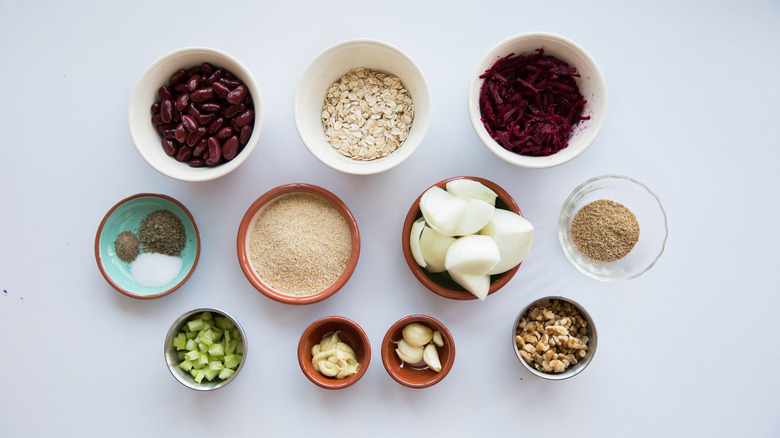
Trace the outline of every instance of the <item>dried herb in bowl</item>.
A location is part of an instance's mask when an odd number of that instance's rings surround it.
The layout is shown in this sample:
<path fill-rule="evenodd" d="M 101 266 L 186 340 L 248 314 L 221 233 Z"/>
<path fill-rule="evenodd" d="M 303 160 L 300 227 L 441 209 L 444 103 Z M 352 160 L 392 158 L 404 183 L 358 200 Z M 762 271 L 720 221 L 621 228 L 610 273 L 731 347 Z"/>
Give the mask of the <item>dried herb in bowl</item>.
<path fill-rule="evenodd" d="M 483 123 L 490 136 L 505 149 L 522 155 L 535 156 L 550 156 L 567 147 L 574 128 L 581 120 L 589 120 L 589 116 L 581 116 L 586 102 L 574 78 L 579 76 L 575 68 L 552 56 L 544 55 L 544 50 L 540 48 L 530 55 L 510 55 L 500 59 L 480 77 L 485 80 L 481 89 L 479 104 Z"/>

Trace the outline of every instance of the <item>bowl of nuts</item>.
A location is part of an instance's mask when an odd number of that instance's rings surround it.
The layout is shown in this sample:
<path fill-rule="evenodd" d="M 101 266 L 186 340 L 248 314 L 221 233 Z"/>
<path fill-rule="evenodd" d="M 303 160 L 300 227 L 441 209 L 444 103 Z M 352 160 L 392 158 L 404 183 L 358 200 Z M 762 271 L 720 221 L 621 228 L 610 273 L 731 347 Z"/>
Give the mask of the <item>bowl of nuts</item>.
<path fill-rule="evenodd" d="M 426 315 L 417 314 L 404 317 L 393 324 L 385 334 L 381 347 L 381 354 L 384 367 L 390 376 L 400 384 L 415 389 L 430 387 L 443 380 L 453 367 L 455 355 L 455 345 L 452 335 L 443 323 L 433 317 Z"/>
<path fill-rule="evenodd" d="M 551 296 L 536 300 L 524 308 L 518 315 L 512 327 L 512 343 L 516 356 L 527 370 L 538 377 L 550 380 L 562 380 L 570 378 L 582 372 L 592 360 L 597 348 L 597 331 L 592 319 L 586 310 L 576 302 L 568 298 Z"/>
<path fill-rule="evenodd" d="M 402 50 L 385 42 L 371 39 L 354 39 L 335 44 L 322 51 L 305 69 L 295 91 L 293 111 L 296 128 L 304 144 L 315 157 L 328 166 L 345 173 L 362 175 L 379 173 L 395 167 L 411 156 L 420 145 L 427 132 L 431 119 L 431 93 L 426 79 L 418 65 Z"/>
<path fill-rule="evenodd" d="M 313 383 L 319 387 L 332 390 L 343 389 L 356 383 L 365 373 L 369 365 L 371 356 L 370 342 L 364 330 L 355 322 L 345 317 L 339 316 L 328 316 L 315 321 L 307 327 L 301 336 L 297 352 L 300 367 L 305 376 Z"/>
<path fill-rule="evenodd" d="M 249 157 L 259 141 L 264 112 L 259 86 L 247 68 L 236 59 L 224 52 L 207 47 L 191 47 L 177 50 L 160 57 L 141 74 L 131 93 L 128 110 L 128 122 L 130 134 L 137 151 L 146 162 L 162 174 L 183 181 L 207 181 L 223 176 L 236 169 Z"/>

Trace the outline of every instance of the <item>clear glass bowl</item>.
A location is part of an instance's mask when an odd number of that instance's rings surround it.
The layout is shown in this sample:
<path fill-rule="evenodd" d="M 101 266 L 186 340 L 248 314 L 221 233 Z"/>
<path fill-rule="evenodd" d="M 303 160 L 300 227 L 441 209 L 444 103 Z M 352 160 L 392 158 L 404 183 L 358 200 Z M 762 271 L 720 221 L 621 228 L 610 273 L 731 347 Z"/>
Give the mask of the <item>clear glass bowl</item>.
<path fill-rule="evenodd" d="M 644 184 L 629 177 L 616 175 L 603 175 L 586 181 L 575 189 L 563 204 L 559 219 L 558 232 L 561 245 L 566 256 L 576 268 L 587 275 L 602 281 L 621 281 L 633 279 L 648 271 L 657 261 L 663 252 L 668 234 L 668 229 L 666 213 L 659 198 Z M 575 214 L 588 203 L 601 199 L 608 199 L 624 205 L 636 215 L 640 228 L 639 240 L 631 251 L 623 258 L 610 263 L 597 262 L 588 258 L 579 252 L 572 241 L 570 229 Z"/>

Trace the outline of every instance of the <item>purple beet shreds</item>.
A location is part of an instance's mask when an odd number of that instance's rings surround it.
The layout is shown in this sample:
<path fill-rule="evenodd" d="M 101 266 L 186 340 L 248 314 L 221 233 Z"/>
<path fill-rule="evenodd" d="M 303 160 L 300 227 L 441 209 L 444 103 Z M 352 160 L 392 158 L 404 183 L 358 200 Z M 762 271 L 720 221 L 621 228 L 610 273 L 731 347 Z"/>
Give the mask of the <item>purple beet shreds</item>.
<path fill-rule="evenodd" d="M 479 78 L 486 79 L 481 90 L 479 103 L 483 124 L 492 138 L 507 150 L 526 156 L 549 156 L 567 147 L 574 126 L 582 120 L 588 120 L 590 116 L 582 117 L 586 101 L 580 92 L 574 77 L 580 77 L 575 68 L 554 57 L 545 55 L 541 48 L 527 56 L 511 54 L 499 60 Z"/>

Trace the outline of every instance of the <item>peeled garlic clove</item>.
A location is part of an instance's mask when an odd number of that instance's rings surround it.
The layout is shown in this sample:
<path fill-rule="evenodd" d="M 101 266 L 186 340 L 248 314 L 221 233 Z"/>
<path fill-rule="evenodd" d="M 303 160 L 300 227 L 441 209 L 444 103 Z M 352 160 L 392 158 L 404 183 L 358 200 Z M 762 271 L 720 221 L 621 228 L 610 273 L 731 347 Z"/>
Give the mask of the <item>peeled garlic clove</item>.
<path fill-rule="evenodd" d="M 421 347 L 429 343 L 433 336 L 433 331 L 428 327 L 419 323 L 412 323 L 405 326 L 402 331 L 403 340 L 404 340 L 411 345 Z"/>
<path fill-rule="evenodd" d="M 495 210 L 494 206 L 484 201 L 477 199 L 471 199 L 467 201 L 467 206 L 456 229 L 455 235 L 464 236 L 479 232 L 491 219 Z"/>
<path fill-rule="evenodd" d="M 495 201 L 497 197 L 496 193 L 481 183 L 480 182 L 468 179 L 459 179 L 448 182 L 446 185 L 446 191 L 457 197 L 465 200 L 474 199 L 478 199 L 486 202 L 491 205 L 495 205 Z"/>
<path fill-rule="evenodd" d="M 421 234 L 425 226 L 425 218 L 420 218 L 412 224 L 410 235 L 410 249 L 413 257 L 416 263 L 423 268 L 426 268 L 427 264 L 424 258 L 421 246 Z"/>
<path fill-rule="evenodd" d="M 444 342 L 440 330 L 439 332 L 438 330 L 434 332 L 432 337 L 432 341 L 435 345 L 439 347 L 443 347 L 444 346 Z"/>
<path fill-rule="evenodd" d="M 513 268 L 523 261 L 530 252 L 534 231 L 533 225 L 520 215 L 508 210 L 497 209 L 488 223 L 480 232 L 481 235 L 489 236 L 494 239 L 499 249 L 501 260 L 487 273 L 491 275 L 503 273 Z"/>
<path fill-rule="evenodd" d="M 450 236 L 446 236 L 427 226 L 425 226 L 420 237 L 419 242 L 420 247 L 426 266 L 422 266 L 431 273 L 436 273 L 445 271 L 445 260 L 447 251 L 449 247 L 456 239 Z"/>
<path fill-rule="evenodd" d="M 466 209 L 468 202 L 462 199 L 456 197 L 437 186 L 433 186 L 422 195 L 419 203 L 421 212 L 429 226 L 442 234 L 449 236 L 455 235 L 459 223 Z"/>
<path fill-rule="evenodd" d="M 490 284 L 490 276 L 486 274 L 484 275 L 475 275 L 463 272 L 459 272 L 458 270 L 448 270 L 448 272 L 454 281 L 481 300 L 485 300 L 489 292 Z"/>
<path fill-rule="evenodd" d="M 423 359 L 423 354 L 424 350 L 422 347 L 414 346 L 402 339 L 398 341 L 396 350 L 395 350 L 399 358 L 404 362 L 411 364 L 415 364 L 421 362 Z"/>
<path fill-rule="evenodd" d="M 438 353 L 436 346 L 432 344 L 428 344 L 424 349 L 423 356 L 424 361 L 430 368 L 436 372 L 440 372 L 442 368 Z"/>
<path fill-rule="evenodd" d="M 498 246 L 493 238 L 489 236 L 475 235 L 468 235 L 460 238 L 453 242 L 448 249 L 445 260 L 445 267 L 448 272 L 457 271 L 461 274 L 478 275 L 486 275 L 500 261 L 501 257 Z"/>

